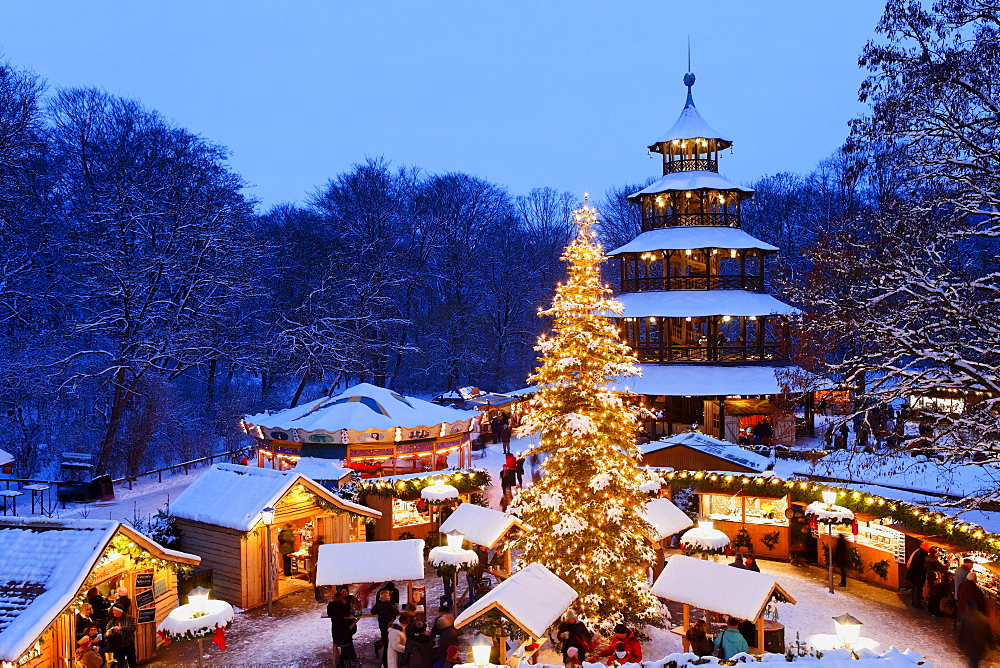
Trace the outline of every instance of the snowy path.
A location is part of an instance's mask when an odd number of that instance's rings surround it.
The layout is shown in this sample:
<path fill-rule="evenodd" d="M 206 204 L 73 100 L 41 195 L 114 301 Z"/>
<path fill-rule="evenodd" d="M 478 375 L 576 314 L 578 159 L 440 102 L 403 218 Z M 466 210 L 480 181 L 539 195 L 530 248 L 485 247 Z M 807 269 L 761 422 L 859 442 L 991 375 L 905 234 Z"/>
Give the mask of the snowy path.
<path fill-rule="evenodd" d="M 115 491 L 116 497 L 113 501 L 84 504 L 67 504 L 66 509 L 58 508 L 55 515 L 60 518 L 111 519 L 131 524 L 137 517 L 146 520 L 160 509 L 165 508 L 170 500 L 174 499 L 202 473 L 209 467 L 191 468 L 189 475 L 180 473 L 164 477 L 163 482 L 159 483 L 154 475 L 135 482 L 131 491 L 126 485 L 117 485 Z"/>

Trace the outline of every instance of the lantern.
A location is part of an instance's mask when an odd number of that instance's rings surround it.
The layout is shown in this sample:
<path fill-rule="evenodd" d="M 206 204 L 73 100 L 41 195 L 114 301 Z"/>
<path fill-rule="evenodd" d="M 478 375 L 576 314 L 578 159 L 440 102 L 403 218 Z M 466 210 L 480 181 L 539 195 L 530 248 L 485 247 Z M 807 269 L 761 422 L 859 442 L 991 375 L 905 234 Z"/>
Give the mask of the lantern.
<path fill-rule="evenodd" d="M 464 541 L 464 534 L 456 529 L 446 533 L 448 547 L 455 550 L 458 550 L 462 548 Z"/>
<path fill-rule="evenodd" d="M 714 529 L 714 522 L 711 520 L 698 520 L 698 529 L 710 530 Z"/>
<path fill-rule="evenodd" d="M 493 644 L 491 640 L 480 633 L 470 641 L 470 646 L 473 658 L 473 663 L 477 666 L 485 666 L 489 665 Z"/>
<path fill-rule="evenodd" d="M 275 516 L 275 508 L 271 507 L 266 507 L 261 512 L 261 520 L 265 525 L 269 525 L 273 524 Z"/>
<path fill-rule="evenodd" d="M 188 593 L 189 604 L 196 613 L 205 613 L 205 606 L 209 598 L 210 590 L 203 587 L 196 587 Z"/>
<path fill-rule="evenodd" d="M 836 491 L 830 490 L 824 490 L 822 493 L 822 497 L 824 502 L 827 506 L 831 506 L 835 504 L 838 495 Z"/>
<path fill-rule="evenodd" d="M 860 635 L 860 628 L 863 623 L 846 612 L 843 615 L 833 618 L 835 623 L 837 637 L 844 646 L 849 649 L 858 642 Z"/>

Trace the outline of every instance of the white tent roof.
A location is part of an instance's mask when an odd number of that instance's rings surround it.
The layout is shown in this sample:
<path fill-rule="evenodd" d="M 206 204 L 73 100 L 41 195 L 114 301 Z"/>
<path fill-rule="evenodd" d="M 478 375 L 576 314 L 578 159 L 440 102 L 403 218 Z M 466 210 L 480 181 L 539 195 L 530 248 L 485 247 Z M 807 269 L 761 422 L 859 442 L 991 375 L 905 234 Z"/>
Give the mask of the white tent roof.
<path fill-rule="evenodd" d="M 762 456 L 739 445 L 698 432 L 685 432 L 644 444 L 640 448 L 644 454 L 648 454 L 673 447 L 684 446 L 703 451 L 709 454 L 760 472 L 766 470 L 769 463 L 768 458 Z"/>
<path fill-rule="evenodd" d="M 753 621 L 762 614 L 764 607 L 777 588 L 791 603 L 795 603 L 794 599 L 784 591 L 772 576 L 744 569 L 734 568 L 726 564 L 680 555 L 675 555 L 669 559 L 664 569 L 654 583 L 652 589 L 653 594 L 664 599 L 739 618 Z"/>
<path fill-rule="evenodd" d="M 634 199 L 642 195 L 676 191 L 706 190 L 737 191 L 748 196 L 754 191 L 729 181 L 716 172 L 705 170 L 692 170 L 690 171 L 674 172 L 666 174 L 649 186 L 628 196 L 628 199 Z"/>
<path fill-rule="evenodd" d="M 355 472 L 351 469 L 343 468 L 343 460 L 325 459 L 310 457 L 300 457 L 297 462 L 293 470 L 313 480 L 322 481 L 339 481 L 346 477 L 350 476 Z"/>
<path fill-rule="evenodd" d="M 421 580 L 424 576 L 424 563 L 423 559 L 424 543 L 422 539 L 327 544 L 319 546 L 317 562 L 316 582 L 317 586 Z"/>
<path fill-rule="evenodd" d="M 642 376 L 617 379 L 612 384 L 612 390 L 646 395 L 695 396 L 770 395 L 780 393 L 784 390 L 777 374 L 787 372 L 792 375 L 800 370 L 796 367 L 684 365 L 647 363 L 637 365 Z"/>
<path fill-rule="evenodd" d="M 656 535 L 652 537 L 658 541 L 692 526 L 693 522 L 687 515 L 667 498 L 650 500 L 645 506 L 645 514 L 647 521 L 653 526 Z"/>
<path fill-rule="evenodd" d="M 714 139 L 720 139 L 731 144 L 732 140 L 724 136 L 710 127 L 700 114 L 693 102 L 693 98 L 689 93 L 686 104 L 677 120 L 671 128 L 657 140 L 657 143 L 668 142 L 677 139 L 692 139 L 697 138 Z"/>
<path fill-rule="evenodd" d="M 513 527 L 522 527 L 521 523 L 517 518 L 495 509 L 488 508 L 471 503 L 461 503 L 440 527 L 439 531 L 444 534 L 456 529 L 465 535 L 466 540 L 478 545 L 488 548 L 493 548 L 500 539 Z"/>
<path fill-rule="evenodd" d="M 577 597 L 576 591 L 541 564 L 533 563 L 505 580 L 468 608 L 455 621 L 455 627 L 460 628 L 495 607 L 505 616 L 535 638 L 541 638 L 546 631 L 569 607 Z"/>
<path fill-rule="evenodd" d="M 734 316 L 761 316 L 773 314 L 789 315 L 796 314 L 799 310 L 778 300 L 769 294 L 739 290 L 670 290 L 668 291 L 646 291 L 620 294 L 616 298 L 625 308 L 623 314 L 614 314 L 613 317 L 695 317 L 725 315 Z"/>
<path fill-rule="evenodd" d="M 734 249 L 761 249 L 767 251 L 779 251 L 778 247 L 768 244 L 753 237 L 742 229 L 719 226 L 680 226 L 657 229 L 643 233 L 627 244 L 609 252 L 609 256 L 627 253 L 638 253 L 661 250 L 677 250 L 707 248 Z"/>
<path fill-rule="evenodd" d="M 346 429 L 361 431 L 373 429 L 384 430 L 398 427 L 409 428 L 421 426 L 430 426 L 467 420 L 478 415 L 476 411 L 461 411 L 412 397 L 405 397 L 393 391 L 367 383 L 362 383 L 354 386 L 333 397 L 326 397 L 289 409 L 273 413 L 263 413 L 245 417 L 248 424 L 261 425 L 269 429 L 335 432 Z"/>
<path fill-rule="evenodd" d="M 296 483 L 301 483 L 319 496 L 347 511 L 370 517 L 380 517 L 381 513 L 370 508 L 343 499 L 327 490 L 311 479 L 294 470 L 284 471 L 230 464 L 218 464 L 203 473 L 177 497 L 170 507 L 171 514 L 176 517 L 242 531 L 250 531 L 261 519 L 261 512 L 264 508 L 273 507 Z"/>

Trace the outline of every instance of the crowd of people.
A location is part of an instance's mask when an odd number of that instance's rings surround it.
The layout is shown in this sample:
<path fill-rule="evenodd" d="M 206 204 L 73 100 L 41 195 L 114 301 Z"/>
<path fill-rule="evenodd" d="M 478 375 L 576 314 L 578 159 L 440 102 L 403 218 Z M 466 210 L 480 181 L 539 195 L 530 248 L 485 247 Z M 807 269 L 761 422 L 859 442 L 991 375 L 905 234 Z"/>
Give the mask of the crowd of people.
<path fill-rule="evenodd" d="M 113 602 L 101 594 L 96 587 L 89 589 L 86 602 L 82 604 L 76 616 L 75 625 L 77 643 L 76 654 L 76 665 L 83 668 L 99 668 L 108 664 L 110 655 L 117 668 L 134 668 L 138 665 L 135 644 L 136 621 L 132 614 L 132 602 L 127 588 L 123 586 L 116 589 L 117 596 Z"/>

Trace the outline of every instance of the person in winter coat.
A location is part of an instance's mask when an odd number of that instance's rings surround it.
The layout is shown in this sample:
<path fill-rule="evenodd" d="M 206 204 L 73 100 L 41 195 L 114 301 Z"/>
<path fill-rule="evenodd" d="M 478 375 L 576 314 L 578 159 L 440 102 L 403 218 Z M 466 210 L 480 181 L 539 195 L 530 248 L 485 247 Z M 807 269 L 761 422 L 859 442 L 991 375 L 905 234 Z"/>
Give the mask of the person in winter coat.
<path fill-rule="evenodd" d="M 745 569 L 745 565 L 741 554 L 737 554 L 735 558 L 734 562 L 730 563 L 729 565 L 734 568 Z"/>
<path fill-rule="evenodd" d="M 449 613 L 444 613 L 435 621 L 436 645 L 434 652 L 434 668 L 444 668 L 447 661 L 447 655 L 449 647 L 453 646 L 457 646 L 459 640 L 457 631 L 454 627 L 454 617 Z"/>
<path fill-rule="evenodd" d="M 771 423 L 770 423 L 766 417 L 753 428 L 753 433 L 760 444 L 770 448 L 773 434 L 773 429 Z"/>
<path fill-rule="evenodd" d="M 398 619 L 390 625 L 388 633 L 388 643 L 386 652 L 385 652 L 387 660 L 386 662 L 387 668 L 398 668 L 398 658 L 405 650 L 406 634 L 403 626 Z"/>
<path fill-rule="evenodd" d="M 286 523 L 278 533 L 279 552 L 282 556 L 283 570 L 284 575 L 287 577 L 292 575 L 292 560 L 291 555 L 295 550 L 295 535 L 290 524 Z"/>
<path fill-rule="evenodd" d="M 968 574 L 972 572 L 974 564 L 973 560 L 970 558 L 965 558 L 960 566 L 956 570 L 954 575 L 953 590 L 955 600 L 959 601 L 959 588 L 962 583 L 966 581 Z"/>
<path fill-rule="evenodd" d="M 560 624 L 557 630 L 557 638 L 563 642 L 562 652 L 565 659 L 567 655 L 567 648 L 573 646 L 578 646 L 581 660 L 592 647 L 594 640 L 592 635 L 584 623 L 579 620 L 574 610 L 568 610 L 564 615 L 563 620 Z"/>
<path fill-rule="evenodd" d="M 77 640 L 86 634 L 89 627 L 95 623 L 92 604 L 84 603 L 81 606 L 76 616 L 75 632 Z"/>
<path fill-rule="evenodd" d="M 907 582 L 911 584 L 912 590 L 911 604 L 915 608 L 923 608 L 923 590 L 926 580 L 926 559 L 932 550 L 931 546 L 924 542 L 920 547 L 911 554 L 906 565 L 905 578 Z"/>
<path fill-rule="evenodd" d="M 577 646 L 570 646 L 565 650 L 564 663 L 565 666 L 582 666 L 581 652 Z"/>
<path fill-rule="evenodd" d="M 112 607 L 118 607 L 122 609 L 127 616 L 130 613 L 132 602 L 128 594 L 128 589 L 124 586 L 119 586 L 117 589 L 117 598 L 112 605 Z"/>
<path fill-rule="evenodd" d="M 88 591 L 88 597 L 87 601 L 92 607 L 93 611 L 92 615 L 94 620 L 99 626 L 103 627 L 108 617 L 110 605 L 106 598 L 102 596 L 95 586 Z"/>
<path fill-rule="evenodd" d="M 327 606 L 327 612 L 331 625 L 331 636 L 333 644 L 338 648 L 339 659 L 337 665 L 342 668 L 358 657 L 353 642 L 353 637 L 357 631 L 357 618 L 353 617 L 341 593 L 337 591 Z"/>
<path fill-rule="evenodd" d="M 88 635 L 84 635 L 79 638 L 75 655 L 77 664 L 80 668 L 99 668 L 105 664 L 103 657 L 98 652 L 96 646 L 93 645 Z"/>
<path fill-rule="evenodd" d="M 414 621 L 407 631 L 407 638 L 404 653 L 404 662 L 407 668 L 433 668 L 434 652 L 433 641 L 426 633 L 425 624 L 419 621 Z"/>
<path fill-rule="evenodd" d="M 96 624 L 92 624 L 87 630 L 87 634 L 90 638 L 92 645 L 91 645 L 98 654 L 102 656 L 110 651 L 108 644 L 103 635 L 100 628 Z"/>
<path fill-rule="evenodd" d="M 376 615 L 380 633 L 381 645 L 383 649 L 382 661 L 382 665 L 387 665 L 387 658 L 388 652 L 385 651 L 389 644 L 389 627 L 397 618 L 399 614 L 398 608 L 391 603 L 391 595 L 389 591 L 384 589 L 379 591 L 377 603 L 371 608 L 371 614 Z"/>
<path fill-rule="evenodd" d="M 958 614 L 963 617 L 970 611 L 974 609 L 982 612 L 986 611 L 985 595 L 978 585 L 978 575 L 974 572 L 970 572 L 958 590 Z"/>
<path fill-rule="evenodd" d="M 988 652 L 993 642 L 993 635 L 989 620 L 981 610 L 973 609 L 964 616 L 958 638 L 958 647 L 967 656 L 969 668 L 978 668 L 982 659 Z"/>
<path fill-rule="evenodd" d="M 457 645 L 452 645 L 447 648 L 445 661 L 442 668 L 454 668 L 455 665 L 462 663 L 459 653 L 459 649 Z"/>
<path fill-rule="evenodd" d="M 619 664 L 626 663 L 642 663 L 642 651 L 641 646 L 635 637 L 634 633 L 623 624 L 617 624 L 614 629 L 614 634 L 608 646 L 603 651 L 599 653 L 599 657 L 608 657 Z M 625 657 L 617 656 L 621 651 L 625 652 Z M 620 643 L 624 646 L 623 651 L 617 647 Z"/>
<path fill-rule="evenodd" d="M 840 576 L 840 586 L 847 587 L 848 546 L 846 537 L 842 534 L 837 537 L 833 552 L 833 564 L 839 570 Z"/>
<path fill-rule="evenodd" d="M 744 561 L 744 568 L 748 570 L 756 572 L 760 572 L 760 569 L 753 555 L 748 555 Z"/>
<path fill-rule="evenodd" d="M 390 591 L 390 602 L 398 608 L 400 600 L 400 593 L 394 582 L 386 582 L 378 591 L 376 595 L 378 598 L 382 591 Z"/>
<path fill-rule="evenodd" d="M 134 636 L 136 629 L 136 624 L 133 618 L 127 616 L 122 608 L 116 606 L 111 609 L 112 615 L 108 620 L 105 633 L 111 653 L 115 656 L 116 668 L 138 668 Z"/>
<path fill-rule="evenodd" d="M 715 647 L 708 633 L 707 625 L 704 619 L 700 619 L 686 631 L 685 637 L 690 646 L 690 651 L 700 657 L 713 655 Z"/>
<path fill-rule="evenodd" d="M 945 616 L 941 609 L 941 602 L 943 598 L 947 596 L 951 590 L 950 581 L 950 576 L 947 567 L 936 558 L 932 558 L 927 561 L 927 571 L 929 583 L 927 608 L 930 615 L 938 617 L 939 616 Z"/>
<path fill-rule="evenodd" d="M 510 443 L 512 436 L 512 427 L 508 422 L 501 427 L 501 439 L 504 453 L 510 454 Z"/>
<path fill-rule="evenodd" d="M 516 485 L 516 473 L 513 467 L 505 463 L 500 472 L 500 477 L 502 493 L 506 494 L 508 490 Z"/>
<path fill-rule="evenodd" d="M 735 618 L 730 617 L 727 622 L 727 628 L 725 629 L 715 637 L 714 646 L 721 650 L 720 658 L 725 659 L 729 659 L 739 653 L 748 651 L 749 646 L 745 639 L 738 629 L 739 621 Z"/>
<path fill-rule="evenodd" d="M 501 434 L 503 426 L 503 421 L 499 414 L 490 421 L 492 444 L 496 444 L 500 442 Z"/>
<path fill-rule="evenodd" d="M 518 487 L 523 487 L 523 479 L 525 472 L 525 461 L 523 457 L 518 457 L 515 462 L 515 469 L 517 484 Z"/>

